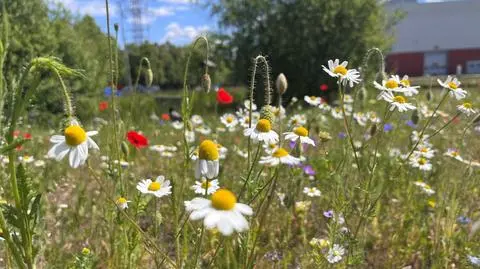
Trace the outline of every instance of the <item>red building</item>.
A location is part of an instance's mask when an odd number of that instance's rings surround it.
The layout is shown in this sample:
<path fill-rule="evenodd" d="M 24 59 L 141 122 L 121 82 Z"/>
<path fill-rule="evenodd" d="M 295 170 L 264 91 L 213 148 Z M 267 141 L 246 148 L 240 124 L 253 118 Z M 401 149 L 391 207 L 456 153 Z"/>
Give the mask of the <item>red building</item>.
<path fill-rule="evenodd" d="M 385 7 L 391 11 L 398 10 L 405 12 L 405 16 L 394 29 L 395 41 L 391 52 L 387 57 L 387 69 L 392 72 L 414 76 L 429 75 L 440 75 L 461 73 L 466 74 L 480 74 L 480 29 L 480 0 L 461 0 L 430 3 L 419 3 L 414 0 L 390 0 Z"/>

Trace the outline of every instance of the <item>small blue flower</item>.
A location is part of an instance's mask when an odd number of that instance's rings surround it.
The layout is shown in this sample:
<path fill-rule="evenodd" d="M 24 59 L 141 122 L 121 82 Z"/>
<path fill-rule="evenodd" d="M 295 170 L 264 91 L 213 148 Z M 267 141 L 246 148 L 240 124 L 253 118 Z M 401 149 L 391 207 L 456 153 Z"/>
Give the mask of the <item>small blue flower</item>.
<path fill-rule="evenodd" d="M 333 218 L 334 214 L 333 210 L 327 210 L 329 211 L 324 211 L 323 214 L 326 218 Z"/>
<path fill-rule="evenodd" d="M 417 128 L 417 126 L 412 120 L 408 120 L 406 123 L 406 125 L 407 125 L 412 128 L 415 129 Z"/>
<path fill-rule="evenodd" d="M 289 143 L 289 147 L 292 149 L 294 149 L 296 145 L 296 141 L 290 141 Z"/>
<path fill-rule="evenodd" d="M 467 255 L 468 258 L 471 264 L 478 266 L 480 266 L 480 257 L 470 256 L 472 255 Z"/>
<path fill-rule="evenodd" d="M 457 218 L 457 222 L 464 225 L 469 224 L 471 221 L 472 220 L 465 216 L 460 216 Z"/>
<path fill-rule="evenodd" d="M 393 130 L 394 128 L 392 124 L 388 123 L 387 122 L 384 126 L 384 132 L 389 132 Z"/>
<path fill-rule="evenodd" d="M 346 138 L 346 134 L 343 132 L 339 132 L 338 136 L 341 140 L 342 139 Z"/>

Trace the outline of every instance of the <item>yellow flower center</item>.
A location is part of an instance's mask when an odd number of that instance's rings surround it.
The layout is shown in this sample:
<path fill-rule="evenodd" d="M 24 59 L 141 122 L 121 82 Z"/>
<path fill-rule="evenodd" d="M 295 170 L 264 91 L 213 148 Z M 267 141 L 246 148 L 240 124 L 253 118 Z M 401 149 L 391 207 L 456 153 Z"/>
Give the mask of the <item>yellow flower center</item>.
<path fill-rule="evenodd" d="M 248 117 L 245 118 L 245 123 L 248 123 L 246 124 L 250 123 L 250 118 Z"/>
<path fill-rule="evenodd" d="M 398 82 L 392 79 L 388 80 L 385 84 L 385 87 L 389 89 L 391 89 L 398 88 L 399 84 L 398 86 Z"/>
<path fill-rule="evenodd" d="M 451 154 L 452 156 L 456 157 L 460 154 L 456 151 L 453 151 Z"/>
<path fill-rule="evenodd" d="M 312 101 L 316 101 L 317 97 L 315 96 L 310 96 L 310 100 Z"/>
<path fill-rule="evenodd" d="M 212 185 L 210 181 L 209 180 L 207 184 L 207 180 L 203 180 L 201 186 L 203 189 L 207 189 L 211 187 Z"/>
<path fill-rule="evenodd" d="M 288 155 L 288 153 L 284 148 L 280 148 L 276 150 L 272 155 L 273 157 L 280 158 L 284 157 Z"/>
<path fill-rule="evenodd" d="M 308 136 L 309 133 L 307 129 L 303 127 L 298 127 L 294 129 L 294 133 L 299 136 L 305 137 Z"/>
<path fill-rule="evenodd" d="M 471 103 L 467 102 L 463 104 L 463 107 L 468 109 L 472 109 L 472 107 L 473 107 Z"/>
<path fill-rule="evenodd" d="M 333 71 L 336 74 L 340 74 L 344 76 L 347 74 L 347 70 L 344 66 L 340 65 L 336 67 L 335 67 Z"/>
<path fill-rule="evenodd" d="M 401 104 L 407 103 L 405 102 L 407 101 L 405 97 L 401 96 L 396 96 L 393 98 L 393 101 Z"/>
<path fill-rule="evenodd" d="M 219 158 L 219 154 L 217 144 L 210 140 L 205 140 L 200 144 L 199 149 L 199 158 L 205 160 L 209 160 L 211 161 L 216 160 Z"/>
<path fill-rule="evenodd" d="M 269 132 L 271 129 L 271 124 L 269 120 L 265 119 L 260 119 L 257 124 L 256 127 L 257 130 L 261 132 Z"/>
<path fill-rule="evenodd" d="M 457 89 L 458 87 L 458 85 L 454 82 L 452 81 L 448 83 L 449 88 L 453 89 Z"/>
<path fill-rule="evenodd" d="M 127 201 L 124 197 L 120 197 L 116 200 L 116 204 L 119 205 L 121 205 L 127 203 Z"/>
<path fill-rule="evenodd" d="M 235 196 L 231 191 L 224 189 L 218 189 L 211 197 L 211 202 L 213 207 L 218 210 L 229 210 L 233 209 L 237 201 L 237 200 Z"/>
<path fill-rule="evenodd" d="M 409 80 L 408 79 L 404 79 L 400 81 L 402 85 L 403 84 L 405 87 L 409 87 L 411 85 Z"/>
<path fill-rule="evenodd" d="M 427 153 L 428 151 L 428 149 L 426 148 L 422 148 L 419 150 L 423 153 Z"/>
<path fill-rule="evenodd" d="M 427 162 L 428 161 L 424 158 L 419 158 L 418 163 L 418 164 L 423 165 L 425 165 Z"/>
<path fill-rule="evenodd" d="M 65 129 L 64 134 L 66 141 L 66 143 L 70 146 L 77 146 L 81 144 L 86 141 L 87 137 L 87 135 L 85 131 L 80 126 L 76 125 L 71 125 Z"/>
<path fill-rule="evenodd" d="M 149 184 L 148 189 L 150 191 L 157 191 L 161 188 L 161 184 L 158 182 L 153 182 Z"/>
<path fill-rule="evenodd" d="M 277 146 L 277 144 L 269 144 L 269 148 L 271 149 L 275 149 Z"/>
<path fill-rule="evenodd" d="M 232 116 L 228 116 L 226 119 L 227 124 L 228 123 L 232 123 L 234 119 L 233 118 Z"/>

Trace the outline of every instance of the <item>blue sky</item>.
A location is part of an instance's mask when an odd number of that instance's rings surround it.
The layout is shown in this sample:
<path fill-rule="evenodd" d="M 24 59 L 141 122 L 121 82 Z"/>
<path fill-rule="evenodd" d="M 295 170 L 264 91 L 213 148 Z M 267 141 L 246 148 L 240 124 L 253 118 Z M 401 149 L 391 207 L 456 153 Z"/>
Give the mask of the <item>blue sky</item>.
<path fill-rule="evenodd" d="M 191 42 L 193 38 L 207 31 L 217 29 L 217 21 L 210 16 L 210 12 L 198 4 L 194 4 L 191 0 L 136 0 L 142 4 L 138 7 L 142 12 L 142 19 L 139 23 L 134 20 L 131 10 L 131 0 L 109 0 L 110 6 L 111 24 L 118 23 L 125 28 L 125 36 L 127 43 L 135 42 L 132 31 L 138 24 L 143 30 L 143 39 L 152 42 L 163 43 L 169 41 L 175 44 L 180 45 L 187 44 Z M 57 3 L 61 3 L 67 8 L 76 14 L 82 15 L 87 14 L 93 16 L 102 30 L 106 31 L 105 0 L 50 0 Z M 124 15 L 122 20 L 122 9 Z"/>
<path fill-rule="evenodd" d="M 109 0 L 111 8 L 111 22 L 123 25 L 127 43 L 135 42 L 132 31 L 138 23 L 143 30 L 143 39 L 152 42 L 163 43 L 167 41 L 179 45 L 189 44 L 195 37 L 207 31 L 218 30 L 217 21 L 215 18 L 211 17 L 209 11 L 197 4 L 194 4 L 195 0 L 135 0 L 141 3 L 139 8 L 142 12 L 142 21 L 139 23 L 134 22 L 131 10 L 131 2 L 136 2 L 131 0 Z M 75 14 L 83 15 L 88 14 L 94 17 L 97 23 L 103 31 L 106 31 L 105 0 L 46 0 L 52 2 L 61 3 Z M 417 0 L 421 3 L 441 2 L 450 0 Z M 123 37 L 121 36 L 119 41 L 122 43 Z M 124 15 L 122 20 L 121 9 Z"/>

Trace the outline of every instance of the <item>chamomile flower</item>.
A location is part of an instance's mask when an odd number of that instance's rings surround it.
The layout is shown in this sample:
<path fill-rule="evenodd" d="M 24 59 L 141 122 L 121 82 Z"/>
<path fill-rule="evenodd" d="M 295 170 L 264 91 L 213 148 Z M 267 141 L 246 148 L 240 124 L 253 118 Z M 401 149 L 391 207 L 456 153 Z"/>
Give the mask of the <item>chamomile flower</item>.
<path fill-rule="evenodd" d="M 275 151 L 277 150 L 279 146 L 278 145 L 277 143 L 266 143 L 262 145 L 264 146 L 263 147 L 265 151 L 265 153 L 266 153 L 270 155 Z"/>
<path fill-rule="evenodd" d="M 399 76 L 392 76 L 390 79 L 386 80 L 382 80 L 382 84 L 377 83 L 379 82 L 374 81 L 373 83 L 376 89 L 383 91 L 397 92 L 401 92 L 401 83 L 399 78 L 397 77 Z"/>
<path fill-rule="evenodd" d="M 350 87 L 353 87 L 353 85 L 358 83 L 361 81 L 360 77 L 360 73 L 355 69 L 347 69 L 348 62 L 344 61 L 340 64 L 338 59 L 334 60 L 336 61 L 329 60 L 328 63 L 328 68 L 322 65 L 324 71 L 333 77 L 339 78 L 340 83 L 343 83 L 345 86 L 348 82 Z"/>
<path fill-rule="evenodd" d="M 272 130 L 270 121 L 266 119 L 260 119 L 257 123 L 255 127 L 247 128 L 244 131 L 244 135 L 249 137 L 255 141 L 258 141 L 266 143 L 274 143 L 278 142 L 279 138 L 278 134 L 274 131 Z"/>
<path fill-rule="evenodd" d="M 448 75 L 446 80 L 442 82 L 440 79 L 437 79 L 438 83 L 444 88 L 449 90 L 449 94 L 453 97 L 454 97 L 458 100 L 460 100 L 466 97 L 467 93 L 466 91 L 459 87 L 462 83 L 456 78 Z"/>
<path fill-rule="evenodd" d="M 191 117 L 191 121 L 194 126 L 199 126 L 203 124 L 204 123 L 203 118 L 199 115 L 192 115 Z"/>
<path fill-rule="evenodd" d="M 203 135 L 207 135 L 211 134 L 212 131 L 211 128 L 205 125 L 201 125 L 196 128 L 195 127 L 195 131 L 196 131 L 201 134 Z"/>
<path fill-rule="evenodd" d="M 174 129 L 179 130 L 183 129 L 184 125 L 184 123 L 179 121 L 173 121 L 171 124 Z"/>
<path fill-rule="evenodd" d="M 262 156 L 259 162 L 260 164 L 264 164 L 270 166 L 276 166 L 280 164 L 294 165 L 298 165 L 300 163 L 300 159 L 292 156 L 283 148 L 278 148 L 269 156 Z"/>
<path fill-rule="evenodd" d="M 309 131 L 305 128 L 302 126 L 297 126 L 299 127 L 294 127 L 292 132 L 288 132 L 284 133 L 285 137 L 286 140 L 295 141 L 299 140 L 301 144 L 309 144 L 313 146 L 315 146 L 315 143 L 312 139 L 308 137 L 309 133 Z"/>
<path fill-rule="evenodd" d="M 218 145 L 214 142 L 210 140 L 205 140 L 199 145 L 198 155 L 198 159 L 196 160 L 195 173 L 195 178 L 200 179 L 201 177 L 205 177 L 209 179 L 213 179 L 217 177 L 219 172 L 219 155 Z"/>
<path fill-rule="evenodd" d="M 368 119 L 368 118 L 365 113 L 361 112 L 357 112 L 353 114 L 353 117 L 357 123 L 361 126 L 366 126 Z"/>
<path fill-rule="evenodd" d="M 229 129 L 234 128 L 238 123 L 238 119 L 235 117 L 236 116 L 230 113 L 226 113 L 228 114 L 224 114 L 220 119 L 221 123 L 225 125 L 225 127 Z"/>
<path fill-rule="evenodd" d="M 423 192 L 424 192 L 428 195 L 431 195 L 435 193 L 435 191 L 427 184 L 421 181 L 418 181 L 414 182 L 415 185 L 421 188 Z"/>
<path fill-rule="evenodd" d="M 78 123 L 73 123 L 64 130 L 64 135 L 54 135 L 50 138 L 50 142 L 54 144 L 47 154 L 49 158 L 54 158 L 58 161 L 62 160 L 68 153 L 69 157 L 69 163 L 72 168 L 76 168 L 84 164 L 88 157 L 88 149 L 91 148 L 95 149 L 99 149 L 97 144 L 90 138 L 98 133 L 97 131 L 93 131 L 85 132 L 83 128 L 78 125 Z"/>
<path fill-rule="evenodd" d="M 291 126 L 300 126 L 305 125 L 307 120 L 306 121 L 306 116 L 301 114 L 296 114 L 292 116 L 291 116 L 289 120 L 288 121 L 288 125 Z"/>
<path fill-rule="evenodd" d="M 225 236 L 231 235 L 234 231 L 241 232 L 248 230 L 249 224 L 243 215 L 252 215 L 253 211 L 251 207 L 241 203 L 237 203 L 237 198 L 231 191 L 224 189 L 220 189 L 213 193 L 210 199 L 198 197 L 190 201 L 185 201 L 186 211 L 191 212 L 190 216 L 190 220 L 198 220 L 203 219 L 204 226 L 208 229 L 212 229 L 216 228 Z"/>
<path fill-rule="evenodd" d="M 312 197 L 320 197 L 321 195 L 321 191 L 319 190 L 315 187 L 305 187 L 303 191 L 307 196 Z"/>
<path fill-rule="evenodd" d="M 335 263 L 336 263 L 342 260 L 344 253 L 345 255 L 345 250 L 341 245 L 335 244 L 330 248 L 327 254 L 327 261 L 332 264 Z"/>
<path fill-rule="evenodd" d="M 171 194 L 171 190 L 172 186 L 170 186 L 170 182 L 169 180 L 165 180 L 165 176 L 158 176 L 154 182 L 150 179 L 145 179 L 139 182 L 136 187 L 138 191 L 139 191 L 144 194 L 151 194 L 155 196 L 160 198 L 161 197 Z"/>
<path fill-rule="evenodd" d="M 446 156 L 448 156 L 460 161 L 463 161 L 463 159 L 460 155 L 459 151 L 457 149 L 453 148 L 450 148 L 446 150 L 448 151 L 443 154 Z"/>
<path fill-rule="evenodd" d="M 351 95 L 347 94 L 345 94 L 343 98 L 344 98 L 344 103 L 349 104 L 353 103 L 354 101 L 353 97 Z"/>
<path fill-rule="evenodd" d="M 23 156 L 19 156 L 18 158 L 20 163 L 21 161 L 23 164 L 27 164 L 31 163 L 35 161 L 34 157 L 29 155 L 25 155 Z"/>
<path fill-rule="evenodd" d="M 429 160 L 423 157 L 419 157 L 414 156 L 410 157 L 410 163 L 412 166 L 413 167 L 417 168 L 423 171 L 428 171 L 432 170 L 432 165 L 429 161 Z"/>
<path fill-rule="evenodd" d="M 403 91 L 403 92 L 405 95 L 406 96 L 412 96 L 418 94 L 418 88 L 419 90 L 420 86 L 411 86 L 410 80 L 408 75 L 404 75 L 402 79 L 400 79 L 400 83 L 402 87 Z"/>
<path fill-rule="evenodd" d="M 257 109 L 257 107 L 255 103 L 250 102 L 249 98 L 248 100 L 247 98 L 244 102 L 244 105 L 247 110 L 249 110 L 251 106 L 252 110 L 252 111 L 256 111 Z"/>
<path fill-rule="evenodd" d="M 331 110 L 331 114 L 334 119 L 343 119 L 343 113 L 341 107 L 338 106 L 332 109 Z"/>
<path fill-rule="evenodd" d="M 217 179 L 207 181 L 207 179 L 203 177 L 201 181 L 197 181 L 194 183 L 196 184 L 191 187 L 194 191 L 195 193 L 204 195 L 206 193 L 209 195 L 217 191 L 220 187 L 219 188 L 219 183 Z"/>
<path fill-rule="evenodd" d="M 271 107 L 272 111 L 272 112 L 276 118 L 283 119 L 286 117 L 286 111 L 284 107 L 283 106 L 277 107 L 278 106 L 273 106 Z"/>
<path fill-rule="evenodd" d="M 382 99 L 390 103 L 390 111 L 394 111 L 396 109 L 400 112 L 405 112 L 410 110 L 414 110 L 417 108 L 416 107 L 409 103 L 408 103 L 406 98 L 400 95 L 393 95 L 393 93 L 387 91 L 383 91 L 379 96 L 378 99 Z"/>
<path fill-rule="evenodd" d="M 462 104 L 457 106 L 457 110 L 463 113 L 467 116 L 469 116 L 476 113 L 476 111 L 473 107 L 473 106 L 470 102 L 466 102 Z"/>
<path fill-rule="evenodd" d="M 331 110 L 331 106 L 326 102 L 321 103 L 319 106 L 318 106 L 321 111 L 326 112 L 330 111 Z"/>
<path fill-rule="evenodd" d="M 435 150 L 431 149 L 428 145 L 419 145 L 417 149 L 414 153 L 417 156 L 422 157 L 428 159 L 434 158 Z"/>
<path fill-rule="evenodd" d="M 119 209 L 123 210 L 127 208 L 128 208 L 128 203 L 132 202 L 131 201 L 126 199 L 127 198 L 122 197 L 118 197 L 115 202 L 115 203 L 118 207 Z"/>
<path fill-rule="evenodd" d="M 311 96 L 304 96 L 305 103 L 306 101 L 309 105 L 316 106 L 320 105 L 322 103 L 322 99 L 321 97 Z"/>

